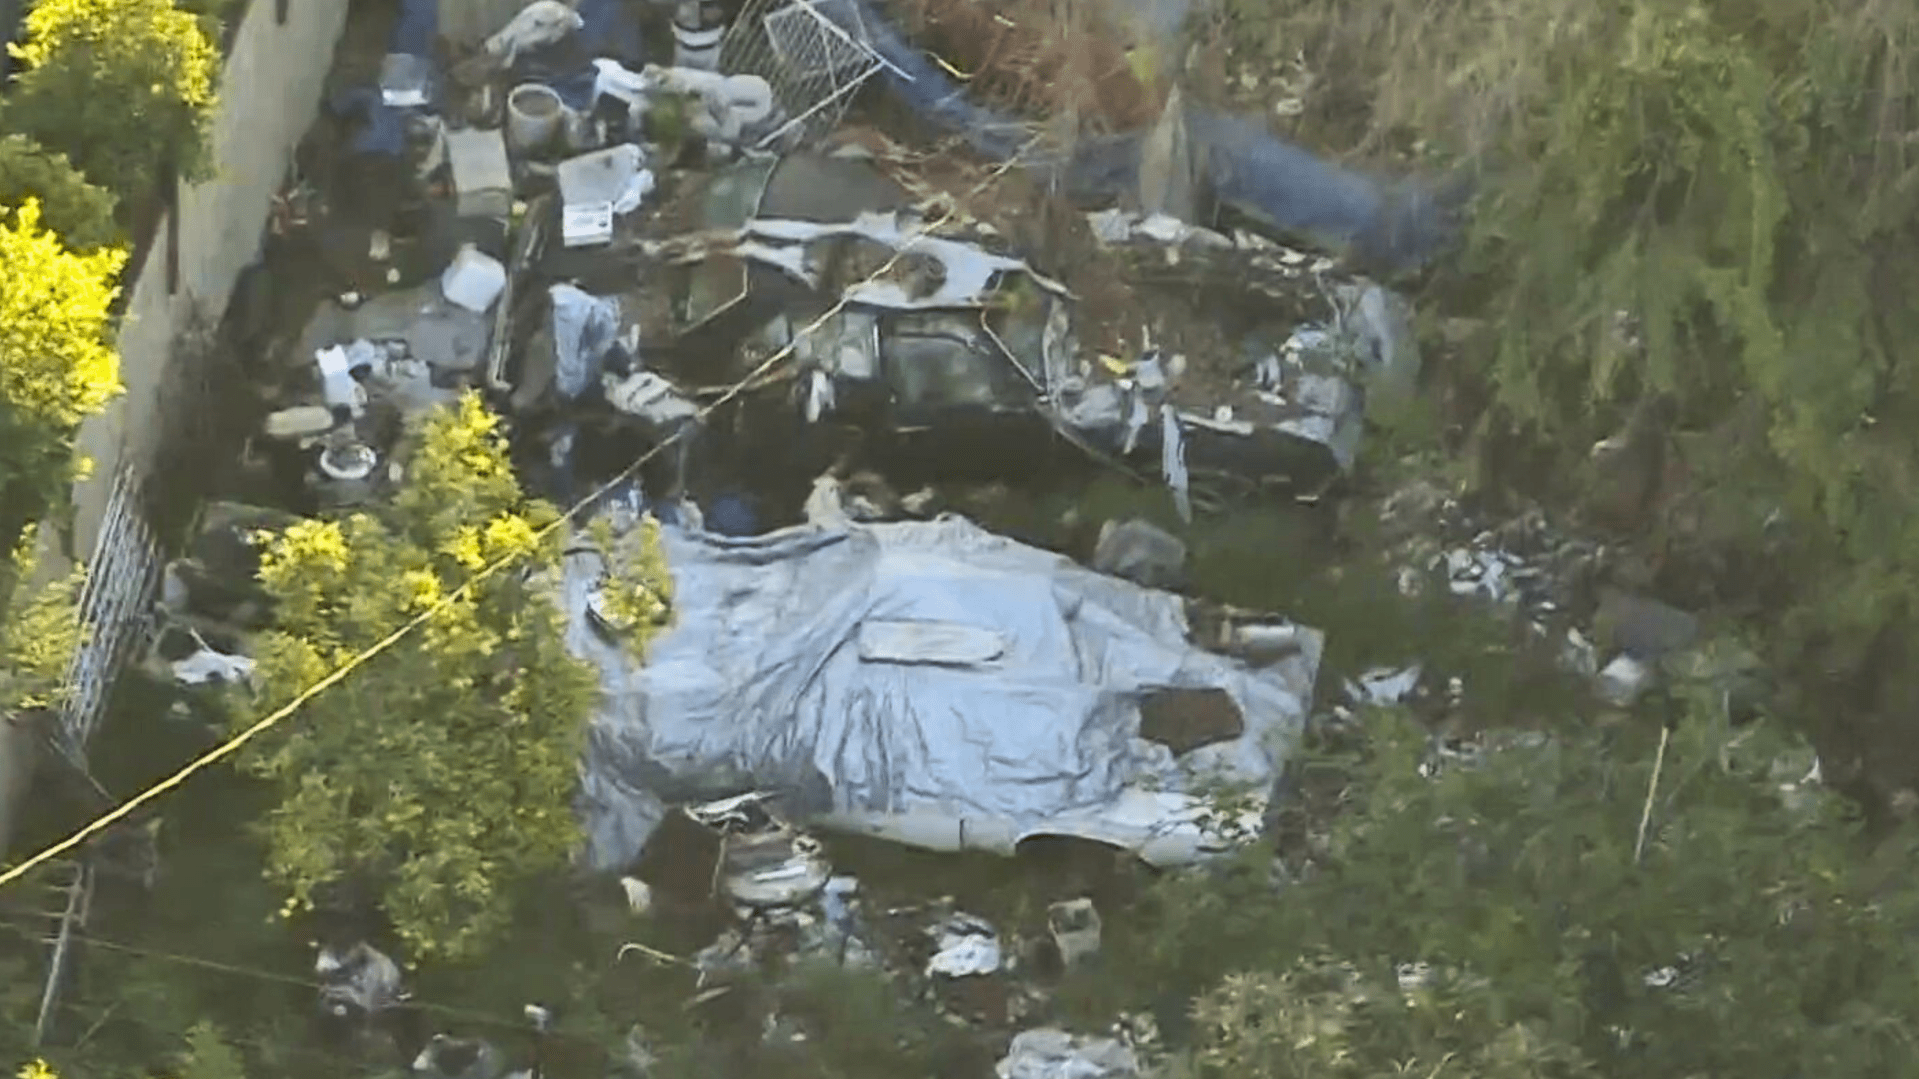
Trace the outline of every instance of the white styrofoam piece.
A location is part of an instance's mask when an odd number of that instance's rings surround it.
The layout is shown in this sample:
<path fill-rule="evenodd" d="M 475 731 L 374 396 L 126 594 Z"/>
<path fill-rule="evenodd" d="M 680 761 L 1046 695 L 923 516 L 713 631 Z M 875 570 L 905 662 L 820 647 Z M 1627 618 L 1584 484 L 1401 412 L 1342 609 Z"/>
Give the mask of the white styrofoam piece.
<path fill-rule="evenodd" d="M 461 247 L 440 278 L 442 291 L 447 300 L 476 313 L 485 313 L 505 287 L 507 274 L 503 264 L 469 244 Z"/>

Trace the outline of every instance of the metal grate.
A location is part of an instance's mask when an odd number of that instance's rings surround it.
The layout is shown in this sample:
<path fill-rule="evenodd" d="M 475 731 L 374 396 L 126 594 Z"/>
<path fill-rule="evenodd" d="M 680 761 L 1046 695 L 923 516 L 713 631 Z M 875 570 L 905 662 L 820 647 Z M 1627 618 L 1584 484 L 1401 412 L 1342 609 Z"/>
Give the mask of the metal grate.
<path fill-rule="evenodd" d="M 767 80 L 788 120 L 753 148 L 791 149 L 819 140 L 838 126 L 857 89 L 885 65 L 870 46 L 858 8 L 848 0 L 751 0 L 721 43 L 721 69 L 730 73 L 759 75 Z"/>
<path fill-rule="evenodd" d="M 144 639 L 149 623 L 148 611 L 161 574 L 162 548 L 145 516 L 141 476 L 131 465 L 117 473 L 77 607 L 85 636 L 70 662 L 64 685 L 61 730 L 68 750 L 81 755 L 104 714 L 115 678 L 132 649 Z"/>

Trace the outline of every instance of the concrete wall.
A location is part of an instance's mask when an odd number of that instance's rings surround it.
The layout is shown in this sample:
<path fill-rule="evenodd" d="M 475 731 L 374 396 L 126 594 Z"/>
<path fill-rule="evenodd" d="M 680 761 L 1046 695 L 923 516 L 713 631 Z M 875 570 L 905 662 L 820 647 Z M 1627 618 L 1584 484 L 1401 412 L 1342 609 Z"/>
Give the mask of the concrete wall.
<path fill-rule="evenodd" d="M 168 289 L 168 224 L 163 220 L 141 266 L 130 267 L 124 287 L 130 294 L 118 343 L 125 393 L 100 415 L 85 422 L 78 435 L 79 451 L 93 462 L 92 475 L 75 486 L 73 527 L 66 547 L 92 562 L 118 466 L 129 461 L 148 473 L 166 464 L 150 460 L 156 444 L 157 393 L 167 372 L 172 341 L 196 305 L 215 318 L 223 312 L 238 273 L 257 257 L 265 219 L 298 143 L 314 119 L 350 0 L 292 0 L 280 24 L 275 0 L 251 3 L 229 49 L 213 136 L 218 173 L 211 181 L 182 190 L 178 210 L 178 288 Z M 0 851 L 6 850 L 19 801 L 25 794 L 38 744 L 24 729 L 0 720 Z M 51 531 L 42 533 L 42 574 L 63 572 Z"/>
<path fill-rule="evenodd" d="M 168 225 L 163 221 L 142 265 L 128 272 L 129 301 L 118 344 L 125 394 L 79 431 L 79 450 L 95 463 L 92 476 L 75 487 L 71 549 L 80 554 L 93 551 L 116 465 L 128 459 L 143 466 L 165 465 L 147 460 L 155 445 L 156 393 L 166 370 L 171 343 L 196 303 L 211 316 L 222 314 L 238 273 L 257 257 L 267 211 L 286 174 L 294 149 L 313 121 L 347 12 L 348 0 L 298 0 L 286 5 L 287 21 L 280 25 L 273 0 L 251 3 L 229 51 L 213 134 L 218 173 L 211 181 L 182 190 L 178 211 L 178 289 L 168 292 Z"/>

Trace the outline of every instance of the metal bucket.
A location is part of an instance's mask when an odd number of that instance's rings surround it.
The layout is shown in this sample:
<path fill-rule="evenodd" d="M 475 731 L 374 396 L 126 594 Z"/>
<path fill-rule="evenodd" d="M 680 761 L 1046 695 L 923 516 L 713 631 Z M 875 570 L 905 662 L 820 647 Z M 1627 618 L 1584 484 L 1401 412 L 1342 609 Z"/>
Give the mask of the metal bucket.
<path fill-rule="evenodd" d="M 506 111 L 506 135 L 509 148 L 517 154 L 536 153 L 550 146 L 564 125 L 567 109 L 557 93 L 545 84 L 527 83 L 516 87 L 508 97 Z"/>

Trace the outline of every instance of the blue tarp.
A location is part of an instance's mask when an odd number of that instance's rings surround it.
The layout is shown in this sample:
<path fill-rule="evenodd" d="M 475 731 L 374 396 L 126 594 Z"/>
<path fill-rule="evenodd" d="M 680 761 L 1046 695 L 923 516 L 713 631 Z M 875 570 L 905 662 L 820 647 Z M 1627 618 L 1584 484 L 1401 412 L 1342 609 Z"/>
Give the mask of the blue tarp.
<path fill-rule="evenodd" d="M 335 94 L 328 105 L 335 114 L 360 120 L 349 144 L 352 153 L 381 156 L 398 156 L 404 153 L 408 109 L 385 105 L 378 84 L 370 87 L 358 86 Z M 428 91 L 430 100 L 437 94 L 439 73 L 434 62 L 438 23 L 438 0 L 401 0 L 397 17 L 388 41 L 387 53 L 422 57 L 433 71 Z"/>
<path fill-rule="evenodd" d="M 1356 254 L 1394 269 L 1413 268 L 1434 255 L 1452 235 L 1448 210 L 1460 200 L 1458 194 L 1439 192 L 1417 181 L 1393 183 L 1336 165 L 1272 135 L 1260 124 L 1200 109 L 1189 109 L 1186 118 L 1191 139 L 1202 149 L 1216 198 L 1274 230 L 1330 244 L 1351 244 Z M 905 104 L 925 120 L 962 138 L 981 155 L 1003 162 L 1021 153 L 1031 140 L 1026 126 L 970 101 L 957 84 L 891 27 L 867 0 L 846 0 L 818 8 L 854 34 L 863 30 L 876 52 L 892 67 L 883 70 L 882 79 Z M 1029 167 L 1061 181 L 1074 196 L 1116 197 L 1136 184 L 1141 137 L 1083 141 L 1069 162 L 1028 156 Z"/>
<path fill-rule="evenodd" d="M 400 0 L 398 17 L 389 40 L 388 51 L 426 57 L 433 57 L 435 40 L 438 34 L 438 0 Z"/>
<path fill-rule="evenodd" d="M 581 0 L 575 7 L 582 21 L 581 29 L 567 39 L 518 59 L 513 70 L 515 82 L 541 82 L 552 88 L 568 107 L 585 112 L 592 108 L 596 72 L 589 61 L 596 58 L 610 58 L 636 70 L 645 60 L 643 35 L 636 13 L 637 6 L 620 0 Z"/>

